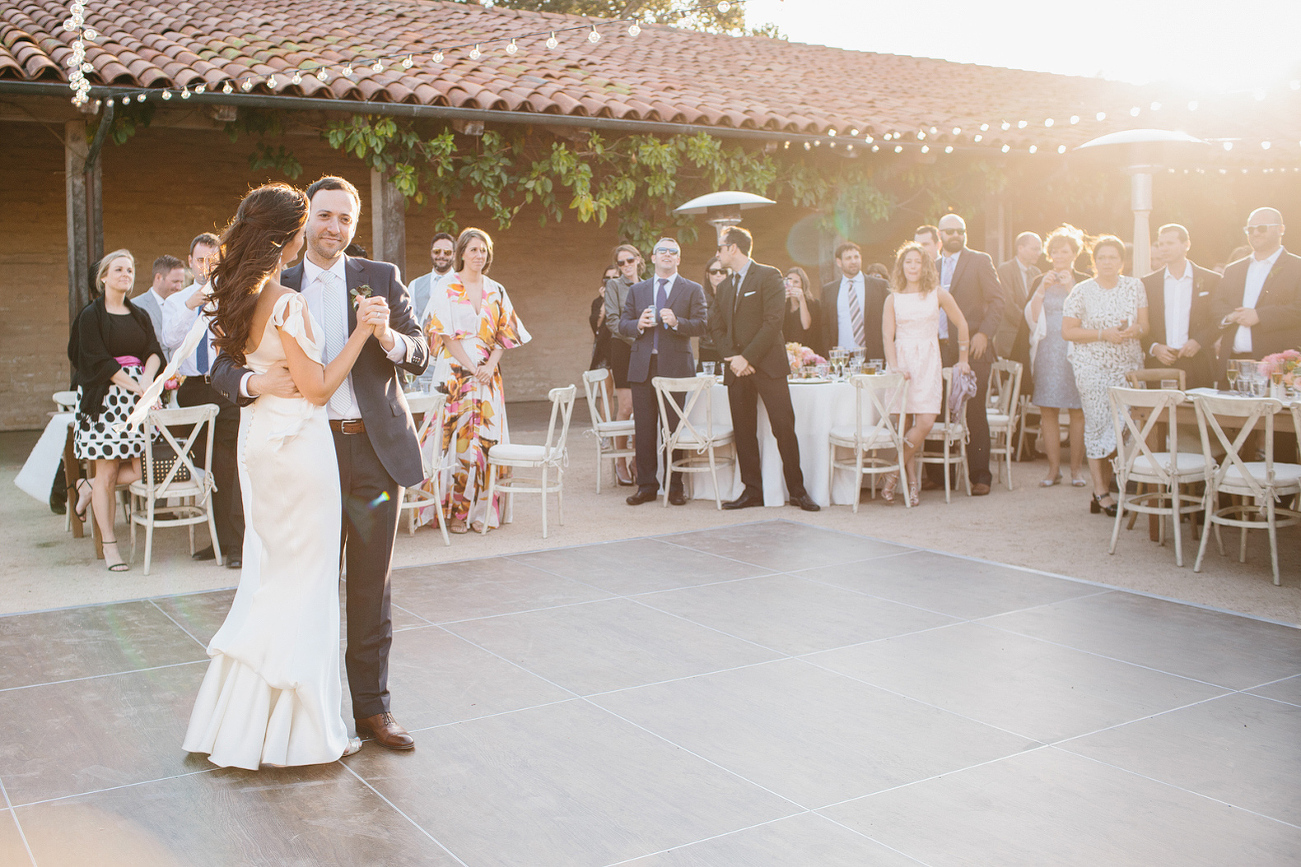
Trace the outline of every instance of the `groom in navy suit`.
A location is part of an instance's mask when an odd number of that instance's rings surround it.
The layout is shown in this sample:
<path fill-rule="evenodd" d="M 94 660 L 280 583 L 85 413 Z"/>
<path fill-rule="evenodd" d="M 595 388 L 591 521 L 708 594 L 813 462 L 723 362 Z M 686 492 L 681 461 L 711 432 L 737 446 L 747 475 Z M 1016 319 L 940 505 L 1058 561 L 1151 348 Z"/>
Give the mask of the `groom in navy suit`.
<path fill-rule="evenodd" d="M 695 363 L 689 343 L 689 337 L 704 335 L 707 324 L 707 310 L 702 286 L 677 274 L 681 256 L 680 245 L 672 238 L 661 238 L 656 244 L 651 258 L 655 269 L 653 277 L 631 286 L 618 323 L 619 333 L 635 338 L 629 360 L 628 380 L 631 388 L 635 426 L 638 490 L 626 499 L 630 506 L 655 500 L 658 490 L 657 478 L 659 421 L 658 403 L 652 381 L 656 376 L 685 377 L 695 375 Z M 681 473 L 674 473 L 668 482 L 669 502 L 679 506 L 685 504 Z"/>
<path fill-rule="evenodd" d="M 387 679 L 392 633 L 389 577 L 403 488 L 420 484 L 424 477 L 416 430 L 401 387 L 398 367 L 419 376 L 428 365 L 428 347 L 411 309 L 409 296 L 394 265 L 346 256 L 342 251 L 351 243 L 360 211 L 360 196 L 354 185 L 341 178 L 326 176 L 308 187 L 309 213 L 306 229 L 307 254 L 303 262 L 281 273 L 282 285 L 301 292 L 318 324 L 331 321 L 323 312 L 332 304 L 346 304 L 348 332 L 356 327 L 356 299 L 363 295 L 385 299 L 389 318 L 368 340 L 344 385 L 329 399 L 327 412 L 335 443 L 343 500 L 343 550 L 346 561 L 347 672 L 357 733 L 392 749 L 412 749 L 415 741 L 391 715 Z M 257 375 L 222 354 L 212 364 L 212 386 L 243 406 L 259 394 L 298 397 L 286 366 Z"/>

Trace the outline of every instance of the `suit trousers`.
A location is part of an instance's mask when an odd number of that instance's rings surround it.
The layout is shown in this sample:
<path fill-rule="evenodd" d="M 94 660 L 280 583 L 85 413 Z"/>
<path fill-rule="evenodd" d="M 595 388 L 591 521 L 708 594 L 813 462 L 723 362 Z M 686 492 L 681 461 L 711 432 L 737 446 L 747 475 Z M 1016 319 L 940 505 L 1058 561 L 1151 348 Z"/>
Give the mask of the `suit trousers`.
<path fill-rule="evenodd" d="M 782 461 L 788 497 L 797 498 L 806 495 L 800 463 L 799 446 L 795 431 L 795 420 L 788 384 L 784 376 L 779 379 L 758 370 L 747 376 L 734 378 L 727 389 L 732 419 L 737 457 L 745 494 L 763 498 L 762 459 L 758 440 L 757 421 L 758 399 L 762 397 Z"/>
<path fill-rule="evenodd" d="M 220 407 L 214 430 L 212 472 L 217 487 L 213 494 L 214 520 L 223 555 L 241 557 L 245 525 L 241 488 L 238 473 L 238 440 L 240 420 L 240 408 L 229 401 L 200 376 L 190 376 L 178 387 L 177 404 L 188 407 L 211 403 Z"/>
<path fill-rule="evenodd" d="M 346 569 L 346 603 L 347 637 L 345 660 L 354 718 L 365 718 L 390 710 L 390 698 L 387 684 L 389 652 L 392 640 L 390 571 L 403 491 L 385 469 L 365 433 L 351 435 L 333 431 L 341 485 L 343 512 L 341 547 Z"/>
<path fill-rule="evenodd" d="M 658 465 L 663 447 L 660 443 L 660 422 L 658 401 L 652 381 L 658 374 L 657 356 L 652 355 L 646 380 L 642 382 L 630 382 L 636 442 L 636 468 L 638 489 L 648 491 L 658 490 Z M 669 481 L 669 489 L 673 492 L 682 490 L 683 482 L 682 473 L 673 473 Z M 676 412 L 670 407 L 665 407 L 673 417 L 670 421 L 670 428 L 676 427 L 678 420 Z M 672 459 L 677 461 L 682 455 L 681 450 L 675 450 Z M 676 393 L 676 399 L 681 402 L 681 393 Z M 665 468 L 670 464 L 666 460 Z"/>

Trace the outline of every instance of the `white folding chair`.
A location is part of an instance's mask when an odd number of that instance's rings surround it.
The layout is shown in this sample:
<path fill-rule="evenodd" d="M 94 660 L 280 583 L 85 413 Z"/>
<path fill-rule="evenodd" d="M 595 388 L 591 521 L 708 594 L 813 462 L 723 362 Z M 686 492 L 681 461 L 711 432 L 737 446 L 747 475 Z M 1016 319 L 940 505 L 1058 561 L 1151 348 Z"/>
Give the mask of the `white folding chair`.
<path fill-rule="evenodd" d="M 902 427 L 892 415 L 905 406 L 908 382 L 901 373 L 872 375 L 856 374 L 849 380 L 855 388 L 855 425 L 832 428 L 830 435 L 831 458 L 829 472 L 829 490 L 833 488 L 836 469 L 851 471 L 855 474 L 855 498 L 852 511 L 858 512 L 863 476 L 899 472 L 899 489 L 905 493 L 902 498 L 906 507 L 911 507 L 906 469 L 903 464 L 904 442 Z M 853 459 L 836 460 L 836 448 L 851 449 Z M 880 457 L 881 450 L 894 450 L 893 460 Z M 874 422 L 864 421 L 869 413 L 875 418 Z"/>
<path fill-rule="evenodd" d="M 215 428 L 219 407 L 214 404 L 201 404 L 196 406 L 153 410 L 147 415 L 144 427 L 148 439 L 142 460 L 143 476 L 129 486 L 132 559 L 135 553 L 137 526 L 145 526 L 144 575 L 150 574 L 154 528 L 189 527 L 190 554 L 195 553 L 194 525 L 207 523 L 218 566 L 224 562 L 213 514 L 211 494 L 216 487 L 212 471 L 212 458 Z M 160 442 L 169 445 L 171 466 L 166 469 L 154 456 L 153 445 Z M 172 428 L 191 426 L 183 440 L 178 439 Z M 196 442 L 201 443 L 202 457 L 198 463 L 193 452 Z M 174 498 L 176 502 L 162 503 L 166 498 Z"/>
<path fill-rule="evenodd" d="M 1274 461 L 1274 415 L 1283 409 L 1280 400 L 1268 398 L 1240 398 L 1197 395 L 1193 397 L 1206 465 L 1205 513 L 1206 519 L 1194 571 L 1200 571 L 1212 526 L 1222 557 L 1224 549 L 1219 526 L 1231 526 L 1241 528 L 1239 562 L 1245 562 L 1247 529 L 1266 529 L 1269 535 L 1274 585 L 1281 585 L 1277 546 L 1277 528 L 1301 523 L 1301 512 L 1277 506 L 1279 498 L 1301 493 L 1301 465 Z M 1243 460 L 1243 452 L 1259 422 L 1264 428 L 1264 461 Z M 1217 505 L 1222 494 L 1235 495 L 1249 500 L 1221 508 Z M 1233 419 L 1238 427 L 1237 435 L 1231 441 L 1220 419 Z M 1213 438 L 1225 454 L 1217 467 L 1212 460 Z"/>
<path fill-rule="evenodd" d="M 516 443 L 497 444 L 490 447 L 488 454 L 488 502 L 492 504 L 498 489 L 509 496 L 505 513 L 513 519 L 513 496 L 518 493 L 540 493 L 542 497 L 542 519 L 543 539 L 547 538 L 547 495 L 553 492 L 557 494 L 557 514 L 559 523 L 563 526 L 563 469 L 567 459 L 566 443 L 577 386 L 572 385 L 550 389 L 548 396 L 552 406 L 545 445 L 532 445 Z M 514 474 L 498 483 L 498 466 L 541 470 L 540 480 L 523 479 Z M 486 534 L 489 522 L 485 520 L 480 532 Z M 559 418 L 563 424 L 557 437 L 556 424 Z M 554 471 L 554 480 L 549 476 Z"/>
<path fill-rule="evenodd" d="M 967 451 L 967 431 L 964 418 L 955 419 L 950 409 L 950 394 L 952 386 L 952 368 L 943 368 L 944 387 L 942 420 L 935 423 L 924 442 L 942 444 L 942 452 L 938 454 L 922 452 L 921 460 L 922 464 L 938 464 L 943 466 L 946 504 L 951 502 L 951 492 L 950 467 L 957 466 L 961 480 L 965 480 L 968 497 L 973 494 L 969 473 Z"/>
<path fill-rule="evenodd" d="M 1110 387 L 1109 396 L 1118 452 L 1113 461 L 1120 493 L 1109 552 L 1115 553 L 1122 521 L 1126 512 L 1144 514 L 1161 516 L 1159 540 L 1164 545 L 1165 517 L 1171 518 L 1177 566 L 1182 566 L 1181 515 L 1199 513 L 1205 506 L 1201 497 L 1182 493 L 1181 486 L 1203 482 L 1206 475 L 1206 459 L 1200 454 L 1179 452 L 1178 443 L 1177 407 L 1187 401 L 1184 392 Z M 1154 450 L 1151 444 L 1156 426 L 1162 423 L 1167 425 L 1165 450 Z M 1130 483 L 1152 486 L 1154 490 L 1129 494 Z"/>
<path fill-rule="evenodd" d="M 1004 467 L 996 459 L 1001 456 L 1006 464 L 1006 483 L 1009 491 L 1013 489 L 1011 466 L 1014 451 L 1013 440 L 1017 425 L 1020 391 L 1022 376 L 1022 365 L 1016 361 L 1001 359 L 994 362 L 991 368 L 988 391 L 987 416 L 991 442 L 990 451 L 1001 479 Z"/>
<path fill-rule="evenodd" d="M 663 505 L 667 508 L 673 472 L 692 474 L 707 472 L 711 474 L 717 509 L 721 510 L 722 506 L 717 470 L 720 462 L 715 450 L 735 442 L 731 424 L 715 423 L 713 417 L 711 391 L 718 377 L 704 375 L 683 378 L 657 377 L 651 378 L 658 404 L 662 439 L 667 455 L 663 493 Z M 704 400 L 704 422 L 693 421 L 691 416 L 698 402 Z M 722 459 L 722 465 L 729 466 L 736 461 L 733 454 Z M 680 449 L 685 456 L 675 461 L 673 456 Z"/>
<path fill-rule="evenodd" d="M 1035 444 L 1041 432 L 1040 422 L 1041 414 L 1039 408 L 1032 403 L 1030 395 L 1022 395 L 1019 399 L 1017 444 L 1016 448 L 1017 460 L 1026 461 L 1026 437 L 1031 436 L 1030 445 L 1031 454 L 1027 460 L 1033 460 L 1037 458 L 1037 453 Z"/>
<path fill-rule="evenodd" d="M 446 394 L 439 392 L 426 393 L 412 393 L 407 395 L 408 405 L 413 416 L 422 416 L 418 432 L 425 481 L 419 486 L 405 489 L 403 500 L 399 507 L 400 512 L 407 511 L 409 535 L 414 535 L 419 511 L 426 508 L 435 508 L 439 526 L 445 545 L 451 546 L 442 505 L 443 499 L 442 479 L 444 470 L 443 424 Z"/>
<path fill-rule="evenodd" d="M 592 426 L 586 433 L 595 436 L 597 445 L 596 464 L 596 493 L 600 494 L 604 459 L 635 458 L 635 449 L 630 447 L 619 449 L 614 446 L 615 437 L 630 437 L 636 432 L 633 419 L 617 420 L 611 411 L 609 397 L 603 384 L 612 375 L 608 369 L 601 368 L 585 371 L 582 376 Z"/>

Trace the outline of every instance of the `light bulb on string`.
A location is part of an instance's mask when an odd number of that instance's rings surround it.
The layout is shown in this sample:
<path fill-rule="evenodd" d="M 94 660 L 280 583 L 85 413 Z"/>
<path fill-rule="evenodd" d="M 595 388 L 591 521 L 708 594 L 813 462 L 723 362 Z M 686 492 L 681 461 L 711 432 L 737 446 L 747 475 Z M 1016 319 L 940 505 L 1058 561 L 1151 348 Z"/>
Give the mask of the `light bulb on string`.
<path fill-rule="evenodd" d="M 726 14 L 731 8 L 731 4 L 726 0 L 721 0 L 721 2 L 717 3 L 717 7 L 718 12 L 722 14 Z"/>
<path fill-rule="evenodd" d="M 322 83 L 328 83 L 329 78 L 329 74 L 327 70 L 323 67 L 317 71 L 316 76 L 318 80 Z"/>
<path fill-rule="evenodd" d="M 1022 120 L 1017 123 L 1018 129 L 1025 129 L 1028 125 L 1028 121 Z"/>
<path fill-rule="evenodd" d="M 190 98 L 191 94 L 188 88 L 188 84 L 182 88 L 181 97 L 183 100 L 187 100 Z"/>
<path fill-rule="evenodd" d="M 481 58 L 482 54 L 478 43 L 477 42 L 469 53 L 469 57 L 473 60 L 477 60 Z"/>
<path fill-rule="evenodd" d="M 1003 153 L 1007 153 L 1010 152 L 1011 147 L 1007 144 L 1004 144 L 1001 149 Z"/>
<path fill-rule="evenodd" d="M 291 78 L 291 84 L 296 85 L 301 85 L 302 81 L 302 76 L 300 71 L 295 70 Z"/>
<path fill-rule="evenodd" d="M 896 145 L 894 148 L 894 152 L 897 154 L 902 153 L 903 149 L 902 145 Z"/>
<path fill-rule="evenodd" d="M 1268 150 L 1271 146 L 1271 141 L 1262 141 L 1261 144 L 1262 149 Z"/>
<path fill-rule="evenodd" d="M 1095 116 L 1097 121 L 1101 121 L 1105 120 L 1107 116 L 1105 112 L 1099 111 Z"/>
<path fill-rule="evenodd" d="M 956 136 L 961 134 L 961 127 L 956 126 L 952 128 L 952 135 Z"/>
<path fill-rule="evenodd" d="M 373 72 L 378 73 L 384 70 L 384 65 L 382 59 L 376 59 L 374 63 L 371 68 Z"/>
<path fill-rule="evenodd" d="M 432 56 L 433 63 L 440 64 L 444 61 L 444 53 L 440 50 L 436 50 Z"/>
<path fill-rule="evenodd" d="M 98 33 L 93 29 L 88 28 L 83 31 L 82 36 L 83 40 L 87 42 L 93 42 L 98 38 Z"/>
<path fill-rule="evenodd" d="M 266 83 L 269 88 L 273 89 L 277 86 L 278 82 L 274 74 L 268 76 Z"/>
<path fill-rule="evenodd" d="M 163 90 L 161 94 L 161 99 L 165 101 L 169 101 L 172 97 L 171 91 L 167 90 Z"/>
<path fill-rule="evenodd" d="M 601 37 L 594 24 L 592 26 L 587 38 L 590 43 L 595 44 L 600 41 Z"/>
<path fill-rule="evenodd" d="M 638 22 L 634 20 L 627 29 L 628 34 L 633 37 L 637 37 L 640 33 L 641 29 Z"/>
<path fill-rule="evenodd" d="M 1072 125 L 1077 125 L 1080 121 L 1080 117 L 1077 115 L 1072 115 L 1069 119 L 1069 123 Z"/>
<path fill-rule="evenodd" d="M 347 78 L 351 78 L 354 73 L 353 67 L 351 63 L 347 63 L 341 71 L 341 75 Z"/>
<path fill-rule="evenodd" d="M 508 55 L 515 55 L 518 51 L 518 47 L 515 39 L 512 39 L 510 43 L 506 46 L 505 51 Z"/>
<path fill-rule="evenodd" d="M 125 106 L 130 104 L 131 100 L 129 95 L 121 98 L 121 104 Z"/>
<path fill-rule="evenodd" d="M 804 142 L 803 146 L 806 151 L 810 151 L 811 149 L 811 145 L 808 141 Z"/>
<path fill-rule="evenodd" d="M 1066 145 L 1059 145 L 1056 151 L 1060 154 L 1064 154 L 1066 151 Z"/>
<path fill-rule="evenodd" d="M 1038 149 L 1037 145 L 1031 144 L 1028 149 L 1028 152 L 1032 154 L 1037 153 Z"/>
<path fill-rule="evenodd" d="M 980 127 L 981 132 L 988 131 L 989 129 L 989 124 L 987 123 L 982 123 Z"/>
<path fill-rule="evenodd" d="M 1231 151 L 1233 147 L 1233 143 L 1229 141 L 1225 141 L 1222 146 L 1225 151 Z"/>
<path fill-rule="evenodd" d="M 553 49 L 557 48 L 558 44 L 558 40 L 554 31 L 553 31 L 550 36 L 546 41 L 545 44 L 548 49 Z"/>
<path fill-rule="evenodd" d="M 205 93 L 206 89 L 206 85 L 201 83 L 202 84 L 197 85 L 194 92 L 197 94 L 201 94 Z"/>
<path fill-rule="evenodd" d="M 926 154 L 924 153 L 929 153 L 930 149 L 930 145 L 923 145 L 920 150 L 921 150 L 921 153 Z"/>
<path fill-rule="evenodd" d="M 241 84 L 241 88 L 245 93 L 250 92 L 254 85 L 252 79 L 245 79 Z"/>
<path fill-rule="evenodd" d="M 1137 106 L 1131 107 L 1130 114 L 1131 116 L 1136 117 L 1141 113 L 1141 108 Z"/>
<path fill-rule="evenodd" d="M 860 131 L 856 128 L 854 128 L 850 130 L 850 134 L 853 138 L 858 136 Z"/>
<path fill-rule="evenodd" d="M 1047 128 L 1053 127 L 1055 123 L 1054 119 L 1050 118 L 1046 118 L 1043 125 Z"/>
<path fill-rule="evenodd" d="M 944 152 L 947 154 L 952 154 L 955 148 L 951 145 L 945 146 Z"/>
<path fill-rule="evenodd" d="M 227 81 L 223 83 L 222 89 L 223 93 L 228 94 L 233 93 L 233 87 L 228 79 Z"/>
<path fill-rule="evenodd" d="M 414 64 L 414 59 L 412 54 L 409 54 L 403 59 L 402 64 L 403 68 L 408 70 L 412 68 Z"/>
<path fill-rule="evenodd" d="M 1011 126 L 1010 122 L 1004 121 L 1001 124 L 1001 129 L 1005 131 L 1009 130 Z"/>
<path fill-rule="evenodd" d="M 880 146 L 875 144 L 873 144 L 871 149 L 873 153 L 878 153 L 880 150 Z"/>
<path fill-rule="evenodd" d="M 983 140 L 983 136 L 977 133 L 973 138 L 973 142 L 979 143 Z"/>

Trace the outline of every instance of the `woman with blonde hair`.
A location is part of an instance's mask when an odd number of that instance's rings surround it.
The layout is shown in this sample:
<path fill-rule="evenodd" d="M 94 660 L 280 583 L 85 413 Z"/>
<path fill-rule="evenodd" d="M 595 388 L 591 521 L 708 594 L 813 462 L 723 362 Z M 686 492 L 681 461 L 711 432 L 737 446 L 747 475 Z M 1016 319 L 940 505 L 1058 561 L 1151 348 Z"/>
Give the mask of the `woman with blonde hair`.
<path fill-rule="evenodd" d="M 899 248 L 882 314 L 882 331 L 888 371 L 901 373 L 908 382 L 907 396 L 901 411 L 900 428 L 906 430 L 902 464 L 908 468 L 909 498 L 912 505 L 918 505 L 920 490 L 920 454 L 925 439 L 942 409 L 943 393 L 942 363 L 938 338 L 939 311 L 943 310 L 959 333 L 959 359 L 954 369 L 955 373 L 968 369 L 969 329 L 964 316 L 950 293 L 939 286 L 939 277 L 933 260 L 919 244 L 910 241 Z M 882 497 L 892 503 L 898 483 L 898 473 L 886 476 Z"/>

